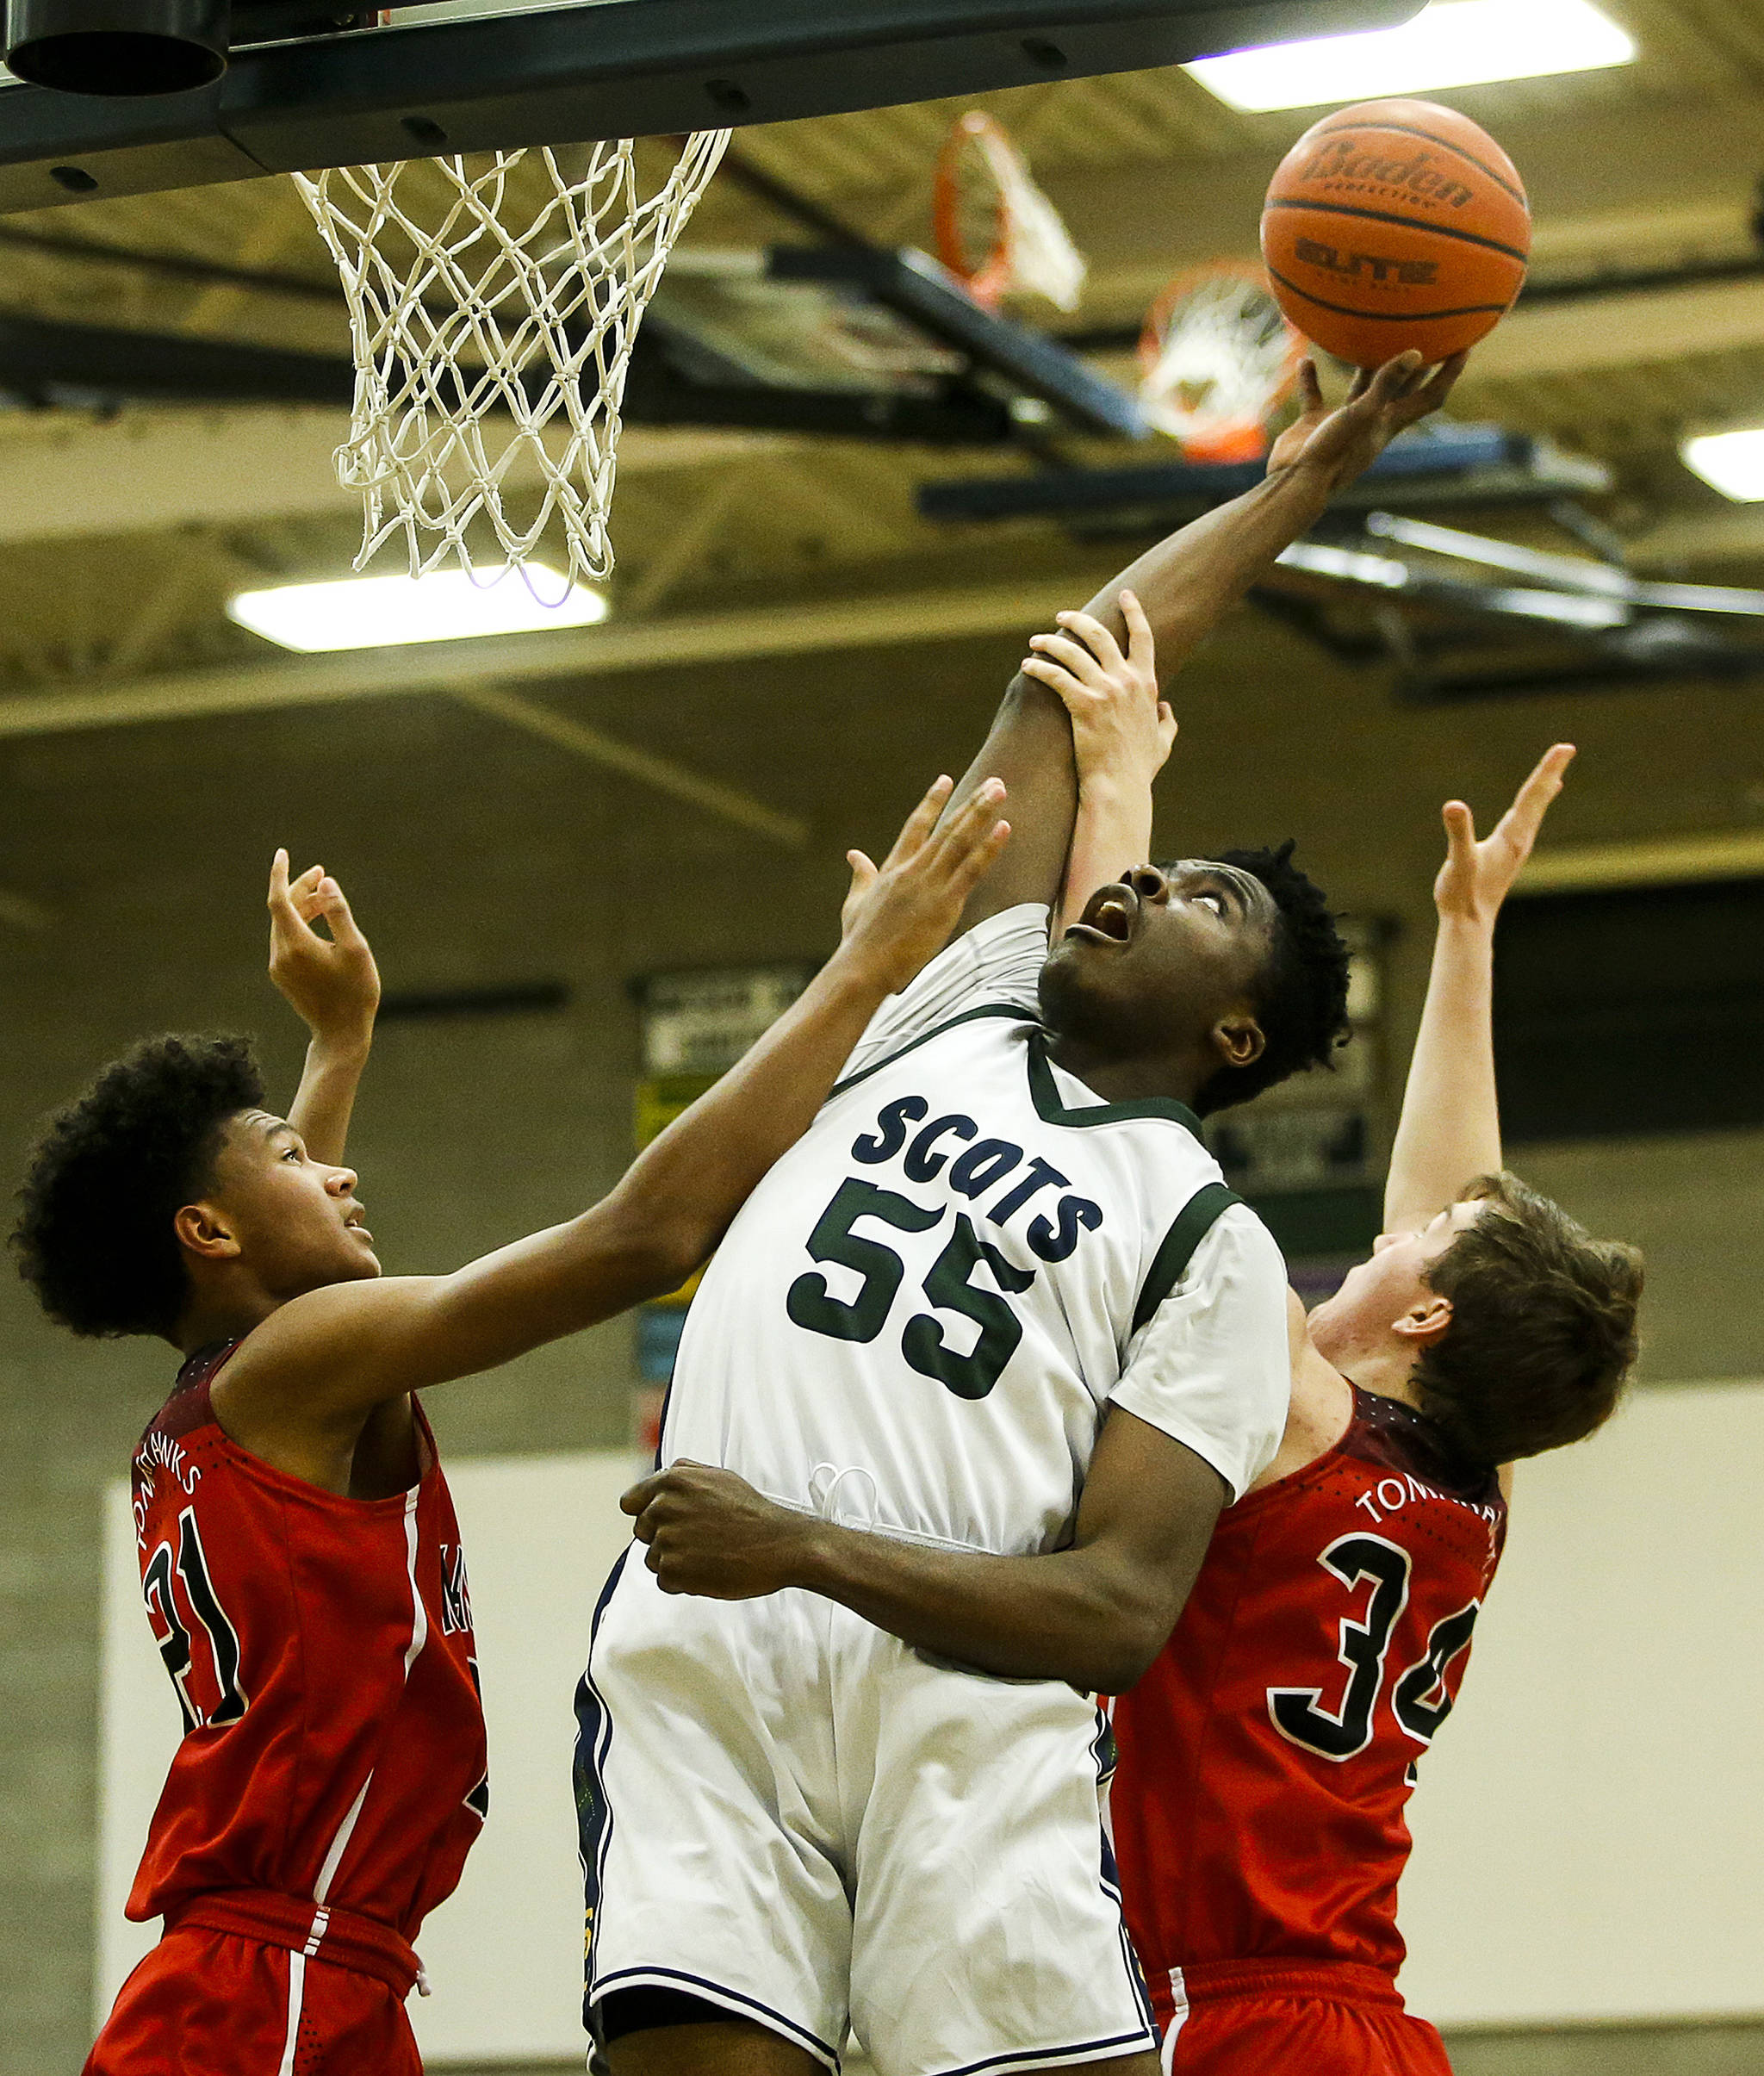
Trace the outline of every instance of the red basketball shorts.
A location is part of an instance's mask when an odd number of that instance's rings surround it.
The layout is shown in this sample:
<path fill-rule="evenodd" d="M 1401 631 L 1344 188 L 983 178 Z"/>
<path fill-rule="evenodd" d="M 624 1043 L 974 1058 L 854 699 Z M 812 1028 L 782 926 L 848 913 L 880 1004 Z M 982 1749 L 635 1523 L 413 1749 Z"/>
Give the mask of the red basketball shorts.
<path fill-rule="evenodd" d="M 1434 2027 L 1407 2014 L 1391 1980 L 1375 1970 L 1351 1965 L 1246 1962 L 1204 1964 L 1150 1980 L 1152 2001 L 1164 2032 L 1163 2067 L 1171 2076 L 1257 2076 L 1263 2072 L 1302 2072 L 1302 2076 L 1452 2076 L 1443 2043 Z"/>
<path fill-rule="evenodd" d="M 309 1957 L 281 1943 L 183 1922 L 168 1932 L 128 1977 L 85 2065 L 84 2076 L 421 2076 L 421 2061 L 400 1992 L 386 1980 L 317 1953 Z"/>

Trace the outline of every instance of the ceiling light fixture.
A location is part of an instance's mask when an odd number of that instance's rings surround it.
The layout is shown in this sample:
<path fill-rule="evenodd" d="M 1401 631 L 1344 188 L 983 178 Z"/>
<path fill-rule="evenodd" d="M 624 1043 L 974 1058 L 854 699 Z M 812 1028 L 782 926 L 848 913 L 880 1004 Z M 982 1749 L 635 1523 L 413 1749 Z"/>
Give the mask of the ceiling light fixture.
<path fill-rule="evenodd" d="M 1437 0 L 1401 27 L 1245 50 L 1195 62 L 1184 68 L 1218 98 L 1240 111 L 1262 112 L 1609 67 L 1633 61 L 1637 49 L 1631 37 L 1587 0 Z"/>
<path fill-rule="evenodd" d="M 309 653 L 428 643 L 589 625 L 603 621 L 611 609 L 605 594 L 566 581 L 542 565 L 528 564 L 525 582 L 512 570 L 438 571 L 419 577 L 382 576 L 291 584 L 239 594 L 226 608 L 233 621 L 287 649 Z M 547 593 L 558 594 L 557 604 L 544 603 Z"/>
<path fill-rule="evenodd" d="M 1680 452 L 1686 467 L 1724 496 L 1739 502 L 1764 501 L 1764 426 L 1693 438 L 1683 442 Z"/>

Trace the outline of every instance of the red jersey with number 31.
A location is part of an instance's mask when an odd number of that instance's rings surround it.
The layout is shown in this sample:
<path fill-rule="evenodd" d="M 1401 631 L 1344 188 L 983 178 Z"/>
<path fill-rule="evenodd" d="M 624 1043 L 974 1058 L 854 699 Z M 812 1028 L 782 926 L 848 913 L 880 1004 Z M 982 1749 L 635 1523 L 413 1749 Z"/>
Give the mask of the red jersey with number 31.
<path fill-rule="evenodd" d="M 209 1389 L 238 1341 L 192 1356 L 137 1450 L 133 1468 L 134 1513 L 148 1619 L 183 1710 L 185 1731 L 165 1782 L 126 1913 L 140 1922 L 218 1890 L 260 1889 L 356 1911 L 413 1938 L 425 1914 L 453 1891 L 488 1806 L 485 1736 L 457 1521 L 425 1419 L 416 1412 L 422 1476 L 408 1491 L 371 1501 L 342 1497 L 272 1468 L 232 1442 L 215 1420 Z"/>
<path fill-rule="evenodd" d="M 1351 1423 L 1337 1446 L 1295 1473 L 1249 1495 L 1225 1511 L 1175 1634 L 1145 1678 L 1114 1706 L 1120 1762 L 1111 1794 L 1112 1826 L 1129 1929 L 1148 1976 L 1212 1961 L 1300 1958 L 1369 1966 L 1394 1975 L 1405 1954 L 1395 1921 L 1397 1885 L 1412 1844 L 1404 1816 L 1419 1757 L 1451 1708 L 1465 1668 L 1473 1627 L 1503 1546 L 1507 1512 L 1494 1474 L 1454 1471 L 1427 1420 L 1402 1403 L 1356 1390 Z"/>

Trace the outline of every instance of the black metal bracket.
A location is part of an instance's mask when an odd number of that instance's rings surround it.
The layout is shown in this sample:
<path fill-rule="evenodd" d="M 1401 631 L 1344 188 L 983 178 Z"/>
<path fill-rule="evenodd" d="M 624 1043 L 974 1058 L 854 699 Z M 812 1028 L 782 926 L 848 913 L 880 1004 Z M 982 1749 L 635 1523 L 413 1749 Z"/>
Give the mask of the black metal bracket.
<path fill-rule="evenodd" d="M 0 212 L 35 209 L 86 196 L 141 194 L 289 171 L 432 156 L 439 152 L 569 143 L 781 121 L 1180 63 L 1228 47 L 1396 23 L 1417 11 L 1417 0 L 605 0 L 600 3 L 332 34 L 240 51 L 218 84 L 196 91 L 121 102 L 21 85 L 0 88 Z"/>

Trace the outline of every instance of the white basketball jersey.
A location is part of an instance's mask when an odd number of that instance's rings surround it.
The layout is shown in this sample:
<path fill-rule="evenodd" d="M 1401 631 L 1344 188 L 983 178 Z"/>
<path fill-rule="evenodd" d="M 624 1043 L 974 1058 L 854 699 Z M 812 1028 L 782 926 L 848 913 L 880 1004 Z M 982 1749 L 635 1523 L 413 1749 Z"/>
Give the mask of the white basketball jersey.
<path fill-rule="evenodd" d="M 882 1009 L 814 1126 L 755 1189 L 708 1269 L 686 1323 L 664 1426 L 661 1461 L 693 1460 L 730 1467 L 773 1498 L 858 1526 L 1002 1554 L 1044 1552 L 1067 1539 L 1103 1409 L 1118 1404 L 1202 1455 L 1239 1496 L 1273 1456 L 1287 1416 L 1289 1382 L 1284 1264 L 1266 1228 L 1226 1190 L 1191 1112 L 1170 1099 L 1107 1103 L 1051 1061 L 1032 1004 L 1048 939 L 1047 909 L 1007 911 L 960 938 Z"/>

